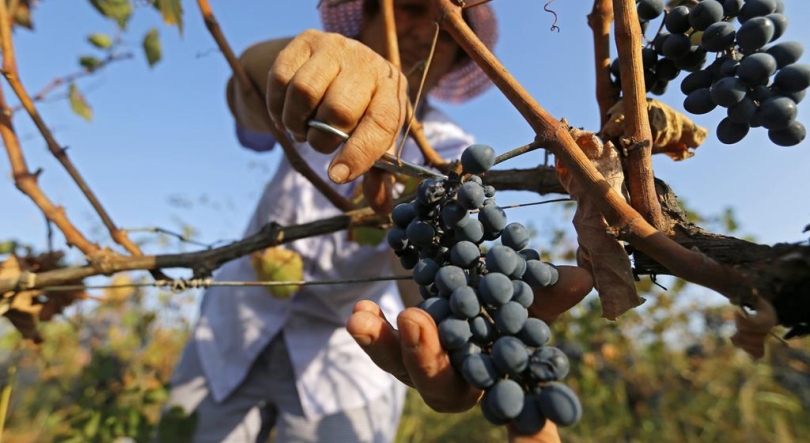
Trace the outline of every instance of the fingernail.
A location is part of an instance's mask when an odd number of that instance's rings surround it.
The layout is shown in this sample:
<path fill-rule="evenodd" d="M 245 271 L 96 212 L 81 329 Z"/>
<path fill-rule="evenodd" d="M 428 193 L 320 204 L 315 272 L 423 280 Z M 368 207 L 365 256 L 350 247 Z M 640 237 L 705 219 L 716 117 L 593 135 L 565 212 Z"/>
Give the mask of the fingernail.
<path fill-rule="evenodd" d="M 340 184 L 345 183 L 348 179 L 351 172 L 349 168 L 346 164 L 342 163 L 336 163 L 330 168 L 328 173 L 331 180 L 336 183 Z"/>
<path fill-rule="evenodd" d="M 402 344 L 410 348 L 416 348 L 419 344 L 420 340 L 421 332 L 420 326 L 416 323 L 412 321 L 408 320 L 402 320 L 400 327 L 400 333 Z"/>
<path fill-rule="evenodd" d="M 361 347 L 365 347 L 369 346 L 372 342 L 372 340 L 371 336 L 365 335 L 352 335 L 352 336 L 355 340 Z"/>

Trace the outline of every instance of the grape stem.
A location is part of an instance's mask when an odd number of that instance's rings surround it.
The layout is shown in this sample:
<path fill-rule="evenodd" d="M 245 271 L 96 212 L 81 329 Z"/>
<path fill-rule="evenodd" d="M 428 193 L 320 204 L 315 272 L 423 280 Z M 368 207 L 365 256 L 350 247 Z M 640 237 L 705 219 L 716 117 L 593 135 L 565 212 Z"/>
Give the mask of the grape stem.
<path fill-rule="evenodd" d="M 751 283 L 744 275 L 711 259 L 702 253 L 684 248 L 648 223 L 643 216 L 626 202 L 623 196 L 613 190 L 572 138 L 566 125 L 555 119 L 542 108 L 477 37 L 461 17 L 461 9 L 450 0 L 436 0 L 441 12 L 441 25 L 482 69 L 536 132 L 538 138 L 576 178 L 592 197 L 610 224 L 617 227 L 616 234 L 658 261 L 675 275 L 723 294 L 736 304 L 756 305 L 757 296 Z M 640 114 L 646 119 L 646 107 L 644 112 Z M 623 3 L 633 4 L 632 0 Z M 635 152 L 645 152 L 640 149 Z"/>

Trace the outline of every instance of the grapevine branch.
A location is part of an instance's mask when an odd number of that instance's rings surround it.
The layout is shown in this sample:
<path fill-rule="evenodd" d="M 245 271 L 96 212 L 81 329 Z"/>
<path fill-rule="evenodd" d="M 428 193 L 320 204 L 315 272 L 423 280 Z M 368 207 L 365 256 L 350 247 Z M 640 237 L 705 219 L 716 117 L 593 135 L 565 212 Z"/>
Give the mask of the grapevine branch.
<path fill-rule="evenodd" d="M 406 114 L 408 117 L 408 130 L 406 135 L 410 135 L 420 150 L 425 160 L 425 165 L 437 167 L 445 172 L 447 165 L 430 144 L 424 134 L 423 124 L 416 118 L 415 109 L 419 103 L 412 105 L 409 99 L 406 103 Z M 393 0 L 380 0 L 382 13 L 385 21 L 386 58 L 401 72 L 401 63 L 399 53 L 398 39 L 396 29 Z M 429 66 L 425 66 L 423 70 L 429 69 Z"/>
<path fill-rule="evenodd" d="M 68 244 L 76 247 L 87 256 L 93 256 L 100 250 L 97 244 L 91 242 L 71 223 L 62 207 L 58 207 L 53 204 L 38 185 L 38 174 L 32 174 L 28 168 L 16 133 L 11 119 L 12 113 L 6 102 L 3 94 L 0 89 L 0 132 L 9 158 L 16 187 L 30 198 L 40 208 L 44 215 L 62 231 Z M 15 73 L 16 69 L 12 70 L 15 63 L 13 53 L 11 37 L 11 26 L 5 2 L 0 2 L 0 40 L 3 56 L 4 74 Z"/>
<path fill-rule="evenodd" d="M 378 217 L 369 208 L 365 208 L 334 217 L 305 224 L 286 227 L 273 223 L 266 224 L 256 235 L 223 246 L 190 253 L 137 257 L 102 257 L 83 267 L 76 267 L 36 273 L 29 273 L 14 280 L 0 280 L 0 294 L 12 291 L 43 288 L 97 275 L 110 275 L 118 272 L 138 270 L 149 270 L 169 268 L 181 268 L 192 269 L 195 275 L 202 276 L 207 275 L 227 261 L 270 247 L 300 239 L 329 234 L 351 228 L 364 226 L 369 227 L 386 228 L 389 222 Z M 540 166 L 534 169 L 489 171 L 483 181 L 501 190 L 518 190 L 535 192 L 541 195 L 552 193 L 564 194 L 565 190 L 557 179 L 554 168 Z"/>
<path fill-rule="evenodd" d="M 78 186 L 99 216 L 115 242 L 123 246 L 127 251 L 136 256 L 143 255 L 140 250 L 128 237 L 125 233 L 117 227 L 94 193 L 68 157 L 65 149 L 60 146 L 37 110 L 31 97 L 20 81 L 11 34 L 11 24 L 7 7 L 4 2 L 0 2 L 0 28 L 3 39 L 2 43 L 3 61 L 3 74 L 9 84 L 43 136 L 51 153 L 55 156 Z"/>
<path fill-rule="evenodd" d="M 615 13 L 616 42 L 619 55 L 621 75 L 622 95 L 625 106 L 625 136 L 621 143 L 627 152 L 626 165 L 626 179 L 633 208 L 641 214 L 647 222 L 659 229 L 663 229 L 665 224 L 655 190 L 651 153 L 653 140 L 649 122 L 641 52 L 643 45 L 635 0 L 612 0 Z"/>
<path fill-rule="evenodd" d="M 619 90 L 612 85 L 609 71 L 611 62 L 610 51 L 610 29 L 614 18 L 612 0 L 595 0 L 592 11 L 587 17 L 589 25 L 593 33 L 596 82 L 596 95 L 600 113 L 600 128 L 604 127 L 608 120 L 608 110 L 619 100 Z"/>
<path fill-rule="evenodd" d="M 567 127 L 547 113 L 509 73 L 506 69 L 478 38 L 461 17 L 461 9 L 450 0 L 435 0 L 441 11 L 441 24 L 484 71 L 536 132 L 538 141 L 548 148 L 574 176 L 597 202 L 600 210 L 611 224 L 618 227 L 619 235 L 669 269 L 676 275 L 687 280 L 714 290 L 738 304 L 756 305 L 757 297 L 748 279 L 732 269 L 708 258 L 703 253 L 685 249 L 648 223 L 643 216 L 625 202 L 624 198 L 612 189 L 579 148 L 569 133 Z"/>
<path fill-rule="evenodd" d="M 225 57 L 233 72 L 242 94 L 250 101 L 257 100 L 264 103 L 260 87 L 251 80 L 228 43 L 214 15 L 208 0 L 196 0 L 207 28 Z M 341 195 L 325 181 L 315 173 L 300 155 L 286 134 L 279 130 L 270 122 L 269 114 L 266 114 L 267 126 L 275 139 L 281 146 L 287 159 L 295 170 L 306 178 L 336 207 L 344 212 L 356 209 L 355 205 Z"/>
<path fill-rule="evenodd" d="M 32 101 L 36 103 L 42 101 L 53 91 L 57 88 L 65 84 L 69 84 L 81 78 L 88 76 L 93 75 L 108 65 L 115 62 L 130 59 L 134 56 L 131 52 L 117 54 L 110 54 L 100 61 L 99 65 L 89 68 L 85 68 L 79 71 L 60 77 L 54 79 L 32 96 Z M 15 112 L 24 109 L 20 104 L 12 110 Z"/>

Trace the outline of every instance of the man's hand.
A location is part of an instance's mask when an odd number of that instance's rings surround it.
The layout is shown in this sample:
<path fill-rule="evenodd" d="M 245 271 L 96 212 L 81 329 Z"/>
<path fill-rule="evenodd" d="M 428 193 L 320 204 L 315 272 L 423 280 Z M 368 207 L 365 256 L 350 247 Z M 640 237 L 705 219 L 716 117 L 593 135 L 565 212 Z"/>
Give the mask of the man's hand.
<path fill-rule="evenodd" d="M 347 324 L 347 330 L 378 366 L 397 377 L 402 382 L 418 390 L 427 405 L 433 409 L 442 412 L 458 412 L 466 410 L 476 405 L 482 395 L 481 391 L 470 386 L 451 366 L 448 355 L 441 347 L 435 322 L 427 313 L 417 308 L 406 309 L 397 318 L 398 329 L 393 328 L 377 305 L 369 301 L 360 301 L 356 306 Z M 540 318 L 553 319 L 583 299 L 592 290 L 593 282 L 589 273 L 581 268 L 569 266 L 559 266 L 559 281 L 552 288 L 535 289 L 535 302 L 529 311 Z M 512 427 L 508 427 L 511 443 L 556 443 L 560 442 L 556 427 L 550 420 L 536 436 L 518 436 Z"/>
<path fill-rule="evenodd" d="M 271 118 L 279 129 L 289 131 L 297 142 L 307 141 L 318 152 L 333 153 L 342 142 L 338 137 L 307 125 L 308 120 L 317 119 L 352 136 L 335 155 L 329 167 L 329 176 L 335 183 L 344 183 L 354 179 L 371 168 L 374 162 L 393 145 L 406 116 L 407 78 L 382 57 L 366 46 L 354 40 L 335 34 L 309 30 L 294 39 L 280 52 L 267 77 L 267 107 Z"/>

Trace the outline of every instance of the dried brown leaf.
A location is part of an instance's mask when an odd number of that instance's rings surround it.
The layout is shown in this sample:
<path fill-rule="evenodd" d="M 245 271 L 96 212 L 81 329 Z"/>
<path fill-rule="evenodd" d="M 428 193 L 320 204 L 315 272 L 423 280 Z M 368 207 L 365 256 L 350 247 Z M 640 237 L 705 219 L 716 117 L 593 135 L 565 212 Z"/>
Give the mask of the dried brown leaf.
<path fill-rule="evenodd" d="M 645 301 L 637 293 L 629 258 L 623 246 L 609 231 L 609 225 L 598 209 L 594 201 L 567 170 L 558 163 L 557 170 L 561 182 L 569 193 L 577 202 L 577 208 L 572 221 L 578 234 L 579 248 L 577 254 L 578 265 L 591 271 L 603 310 L 603 317 L 612 320 Z M 571 134 L 575 141 L 606 179 L 612 188 L 624 195 L 623 188 L 624 177 L 618 152 L 610 143 L 603 145 L 600 139 L 590 132 L 572 129 Z"/>
<path fill-rule="evenodd" d="M 678 161 L 693 157 L 694 153 L 689 149 L 696 149 L 704 142 L 708 134 L 706 129 L 696 124 L 685 115 L 675 110 L 664 103 L 653 99 L 648 99 L 648 112 L 653 140 L 653 154 L 664 153 L 674 160 Z M 601 134 L 605 139 L 614 140 L 622 136 L 625 132 L 624 123 L 625 118 L 624 113 L 623 101 L 619 100 L 608 112 L 608 121 L 602 129 Z"/>
<path fill-rule="evenodd" d="M 758 305 L 754 307 L 756 313 L 752 315 L 747 314 L 744 310 L 739 310 L 735 312 L 735 323 L 738 331 L 731 337 L 732 343 L 737 347 L 743 350 L 750 355 L 753 359 L 757 360 L 763 357 L 765 353 L 765 343 L 772 330 L 778 323 L 777 314 L 772 304 L 760 297 L 758 299 Z"/>

